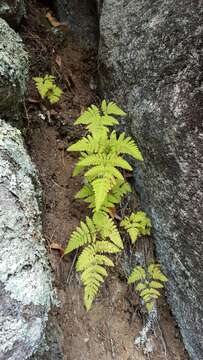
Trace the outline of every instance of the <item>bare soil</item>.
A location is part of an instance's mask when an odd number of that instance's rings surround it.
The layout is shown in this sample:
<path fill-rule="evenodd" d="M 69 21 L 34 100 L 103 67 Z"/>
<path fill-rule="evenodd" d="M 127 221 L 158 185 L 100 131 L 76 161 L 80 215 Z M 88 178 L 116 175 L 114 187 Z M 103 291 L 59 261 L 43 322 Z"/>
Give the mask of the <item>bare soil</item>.
<path fill-rule="evenodd" d="M 131 290 L 127 289 L 126 282 L 120 268 L 120 260 L 117 258 L 117 265 L 102 289 L 91 311 L 86 312 L 83 305 L 83 291 L 79 278 L 74 269 L 76 255 L 61 257 L 60 248 L 64 249 L 71 233 L 87 213 L 85 205 L 74 200 L 74 194 L 81 188 L 81 177 L 73 178 L 71 174 L 76 160 L 75 156 L 66 152 L 67 146 L 78 139 L 82 133 L 82 129 L 73 126 L 73 122 L 89 104 L 98 102 L 98 96 L 92 88 L 92 84 L 96 78 L 96 62 L 95 53 L 81 48 L 66 28 L 62 27 L 61 33 L 54 35 L 53 29 L 46 19 L 47 7 L 35 1 L 29 1 L 28 15 L 19 31 L 30 55 L 30 69 L 29 90 L 25 104 L 24 127 L 26 142 L 31 156 L 38 169 L 43 189 L 43 230 L 47 245 L 49 260 L 54 273 L 55 285 L 61 305 L 55 313 L 56 318 L 63 335 L 62 346 L 65 360 L 134 360 L 151 359 L 186 360 L 188 358 L 181 341 L 177 327 L 164 300 L 159 304 L 159 321 L 150 337 L 153 347 L 153 352 L 145 354 L 143 349 L 135 347 L 134 339 L 142 329 L 145 318 L 140 310 L 139 302 Z M 62 88 L 64 93 L 59 103 L 54 108 L 50 108 L 48 104 L 42 104 L 34 87 L 32 76 L 51 74 L 56 76 L 57 82 Z M 135 206 L 137 200 L 133 199 Z"/>

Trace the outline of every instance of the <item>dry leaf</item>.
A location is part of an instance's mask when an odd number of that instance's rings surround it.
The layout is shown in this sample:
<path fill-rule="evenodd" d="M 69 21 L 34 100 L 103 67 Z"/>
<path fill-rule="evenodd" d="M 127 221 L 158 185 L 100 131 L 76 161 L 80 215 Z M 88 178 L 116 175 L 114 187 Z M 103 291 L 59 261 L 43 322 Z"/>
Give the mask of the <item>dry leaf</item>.
<path fill-rule="evenodd" d="M 62 24 L 50 13 L 52 12 L 47 12 L 46 17 L 51 25 L 54 27 L 58 27 Z"/>
<path fill-rule="evenodd" d="M 56 63 L 59 67 L 60 69 L 62 65 L 62 61 L 60 56 L 58 55 L 57 55 L 55 61 Z"/>
<path fill-rule="evenodd" d="M 49 247 L 50 247 L 51 250 L 54 250 L 59 251 L 61 256 L 65 255 L 64 254 L 64 250 L 58 243 L 54 242 L 52 242 Z"/>

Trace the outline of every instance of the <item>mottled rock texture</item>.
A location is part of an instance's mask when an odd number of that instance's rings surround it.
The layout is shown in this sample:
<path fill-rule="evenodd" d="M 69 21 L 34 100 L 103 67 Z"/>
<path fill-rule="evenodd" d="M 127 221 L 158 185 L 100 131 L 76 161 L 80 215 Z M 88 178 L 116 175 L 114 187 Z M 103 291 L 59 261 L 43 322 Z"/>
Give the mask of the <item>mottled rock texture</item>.
<path fill-rule="evenodd" d="M 36 171 L 24 147 L 23 141 L 19 130 L 12 127 L 2 120 L 0 120 L 0 231 L 0 359 L 5 360 L 23 360 L 27 359 L 38 350 L 44 339 L 46 323 L 48 319 L 48 313 L 51 305 L 53 294 L 50 270 L 48 265 L 44 242 L 42 238 L 41 213 L 39 209 L 40 189 Z"/>
<path fill-rule="evenodd" d="M 26 84 L 28 69 L 28 56 L 24 49 L 22 41 L 19 36 L 19 35 L 14 32 L 4 20 L 0 18 L 0 116 L 4 118 L 13 117 L 17 117 L 19 110 L 20 103 L 22 102 L 24 94 L 26 90 Z"/>
<path fill-rule="evenodd" d="M 16 27 L 20 24 L 21 20 L 25 14 L 26 13 L 25 8 L 25 1 L 23 0 L 1 0 L 0 5 L 0 17 L 1 17 L 7 21 L 12 27 Z"/>
<path fill-rule="evenodd" d="M 117 101 L 130 114 L 126 125 L 137 140 L 145 160 L 144 166 L 139 167 L 135 172 L 137 188 L 140 192 L 143 206 L 148 212 L 153 222 L 157 254 L 169 279 L 168 288 L 168 299 L 181 331 L 185 345 L 192 359 L 197 360 L 203 359 L 203 279 L 202 210 L 202 192 L 201 173 L 203 169 L 202 155 L 202 129 L 200 93 L 201 80 L 200 63 L 200 56 L 202 33 L 202 19 L 203 3 L 198 0 L 135 0 L 104 0 L 100 22 L 100 35 L 99 66 L 101 86 L 105 94 Z"/>
<path fill-rule="evenodd" d="M 86 50 L 92 50 L 97 49 L 98 41 L 98 28 L 97 7 L 97 3 L 93 0 L 55 0 L 54 5 L 59 18 L 63 22 L 67 23 L 69 30 L 73 35 L 75 40 L 79 43 L 80 46 Z"/>

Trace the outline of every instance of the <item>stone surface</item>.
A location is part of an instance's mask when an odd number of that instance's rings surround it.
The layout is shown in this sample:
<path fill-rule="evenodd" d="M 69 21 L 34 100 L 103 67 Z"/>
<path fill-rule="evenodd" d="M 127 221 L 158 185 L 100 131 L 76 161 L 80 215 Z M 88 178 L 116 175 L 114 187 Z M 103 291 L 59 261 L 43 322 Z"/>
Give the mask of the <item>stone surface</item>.
<path fill-rule="evenodd" d="M 22 19 L 26 12 L 25 9 L 25 4 L 24 0 L 1 0 L 0 7 L 0 17 L 1 17 L 7 21 L 12 27 L 15 27 L 19 25 Z"/>
<path fill-rule="evenodd" d="M 0 19 L 0 117 L 17 117 L 20 103 L 21 103 L 26 90 L 26 84 L 28 69 L 28 56 L 24 49 L 22 41 L 19 36 L 19 35 L 15 33 L 3 19 Z"/>
<path fill-rule="evenodd" d="M 87 50 L 93 50 L 97 49 L 98 39 L 98 28 L 97 7 L 97 3 L 93 0 L 70 0 L 72 1 L 66 0 L 55 0 L 55 5 L 54 5 L 60 21 L 67 23 L 69 30 L 72 34 L 81 47 Z"/>
<path fill-rule="evenodd" d="M 41 347 L 41 343 L 44 341 L 46 324 L 54 293 L 52 289 L 50 270 L 47 261 L 47 256 L 44 243 L 42 236 L 41 213 L 39 209 L 40 195 L 40 188 L 35 168 L 25 150 L 20 131 L 12 127 L 2 120 L 0 120 L 0 230 L 0 240 L 1 244 L 0 249 L 0 359 L 5 360 L 21 360 L 27 359 Z"/>
<path fill-rule="evenodd" d="M 168 288 L 168 300 L 179 325 L 185 345 L 192 359 L 197 360 L 203 359 L 203 276 L 202 210 L 202 192 L 201 173 L 203 169 L 202 156 L 202 129 L 200 93 L 201 80 L 200 75 L 200 56 L 202 33 L 202 16 L 203 6 L 202 1 L 194 0 L 139 0 L 135 1 L 125 0 L 104 0 L 100 22 L 100 34 L 99 67 L 101 87 L 106 95 L 115 100 L 130 114 L 125 125 L 136 138 L 145 160 L 144 166 L 136 167 L 135 175 L 137 188 L 141 195 L 143 207 L 147 210 L 152 219 L 153 223 L 157 254 L 169 279 Z"/>

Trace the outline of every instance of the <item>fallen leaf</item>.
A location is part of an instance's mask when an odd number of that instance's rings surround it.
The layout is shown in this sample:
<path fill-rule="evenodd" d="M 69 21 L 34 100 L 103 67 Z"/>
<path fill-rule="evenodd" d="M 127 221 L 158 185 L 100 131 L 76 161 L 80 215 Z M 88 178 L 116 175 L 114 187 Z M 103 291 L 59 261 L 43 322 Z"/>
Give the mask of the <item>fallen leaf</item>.
<path fill-rule="evenodd" d="M 58 55 L 57 54 L 55 61 L 56 63 L 59 67 L 61 70 L 62 62 L 61 57 Z"/>
<path fill-rule="evenodd" d="M 58 243 L 54 242 L 52 242 L 49 246 L 51 250 L 54 250 L 59 251 L 60 255 L 63 256 L 64 254 L 64 250 Z"/>
<path fill-rule="evenodd" d="M 59 27 L 61 24 L 52 14 L 51 12 L 47 12 L 46 17 L 51 25 L 54 27 Z"/>

